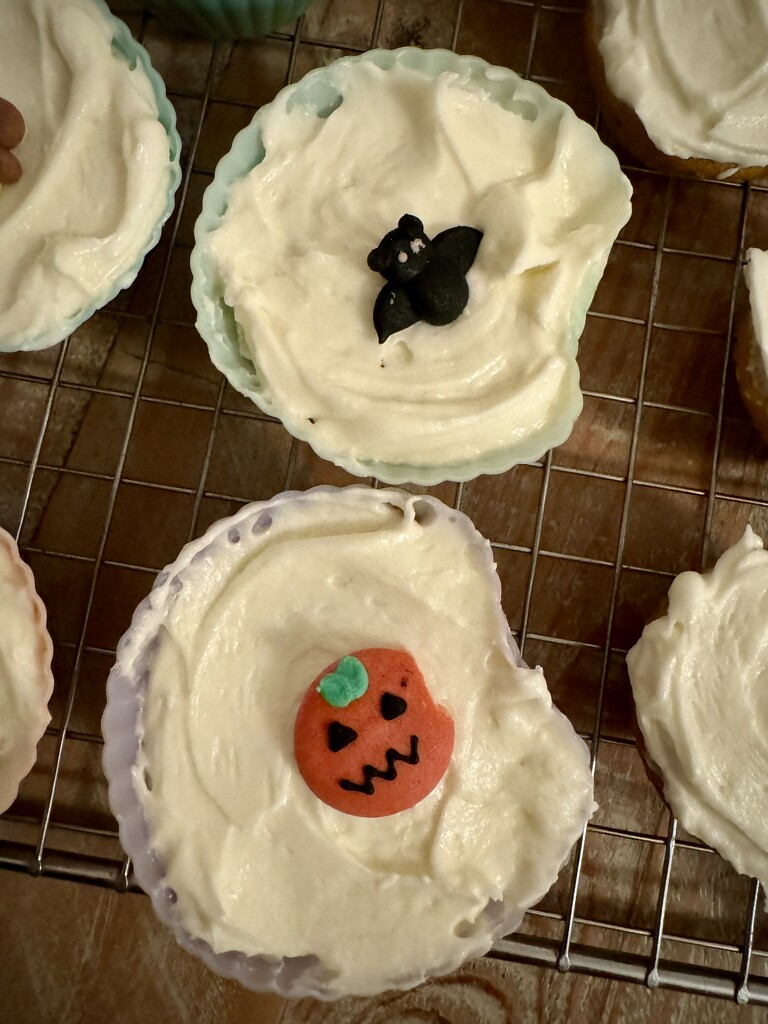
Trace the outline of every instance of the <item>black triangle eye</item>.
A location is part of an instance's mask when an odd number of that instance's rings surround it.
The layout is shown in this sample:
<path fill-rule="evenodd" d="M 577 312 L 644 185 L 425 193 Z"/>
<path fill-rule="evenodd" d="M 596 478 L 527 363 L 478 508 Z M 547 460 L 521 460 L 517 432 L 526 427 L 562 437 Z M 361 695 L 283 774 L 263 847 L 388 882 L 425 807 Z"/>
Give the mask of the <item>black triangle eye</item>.
<path fill-rule="evenodd" d="M 386 691 L 381 698 L 381 714 L 384 719 L 389 721 L 401 716 L 407 709 L 407 702 L 402 698 Z"/>
<path fill-rule="evenodd" d="M 331 752 L 338 752 L 354 741 L 358 735 L 355 730 L 337 721 L 333 721 L 328 728 L 328 745 Z"/>

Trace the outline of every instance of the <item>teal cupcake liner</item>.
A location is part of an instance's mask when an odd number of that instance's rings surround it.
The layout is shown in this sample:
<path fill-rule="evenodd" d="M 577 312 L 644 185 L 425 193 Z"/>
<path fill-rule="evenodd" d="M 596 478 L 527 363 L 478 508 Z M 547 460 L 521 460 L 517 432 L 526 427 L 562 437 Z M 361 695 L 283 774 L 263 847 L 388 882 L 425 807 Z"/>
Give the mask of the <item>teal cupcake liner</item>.
<path fill-rule="evenodd" d="M 192 32 L 215 41 L 256 38 L 295 21 L 309 7 L 312 0 L 134 0 L 135 7 L 147 9 L 176 30 Z"/>
<path fill-rule="evenodd" d="M 581 410 L 580 404 L 573 418 L 556 437 L 553 430 L 547 438 L 531 436 L 528 445 L 486 452 L 470 460 L 454 463 L 410 465 L 359 459 L 325 447 L 301 420 L 287 421 L 273 408 L 260 370 L 246 349 L 233 309 L 224 301 L 223 287 L 208 259 L 204 244 L 207 235 L 218 227 L 228 207 L 230 187 L 265 159 L 261 128 L 271 103 L 258 110 L 251 123 L 234 138 L 230 151 L 219 161 L 214 178 L 204 195 L 202 209 L 195 226 L 195 245 L 191 257 L 192 281 L 191 296 L 197 312 L 196 327 L 209 348 L 211 360 L 237 391 L 252 401 L 266 414 L 279 417 L 290 434 L 310 445 L 316 454 L 358 477 L 373 476 L 388 484 L 399 485 L 408 482 L 428 486 L 445 481 L 464 482 L 483 474 L 500 474 L 523 462 L 534 461 L 566 441 Z M 521 79 L 510 69 L 493 66 L 481 58 L 439 49 L 423 50 L 414 46 L 391 50 L 378 49 L 339 59 L 329 66 L 317 68 L 279 94 L 292 93 L 291 103 L 314 109 L 320 117 L 327 117 L 339 103 L 339 92 L 332 79 L 334 67 L 368 61 L 387 71 L 398 65 L 435 77 L 443 72 L 467 73 L 504 108 L 522 110 L 535 106 L 534 100 L 564 105 L 537 84 Z M 578 388 L 578 369 L 575 357 L 588 310 L 608 258 L 609 247 L 591 262 L 579 293 L 574 296 L 569 319 L 568 350 L 575 358 L 563 388 Z"/>
<path fill-rule="evenodd" d="M 150 81 L 158 109 L 158 119 L 168 135 L 170 166 L 170 179 L 167 205 L 146 241 L 134 264 L 121 275 L 110 283 L 108 288 L 92 303 L 73 314 L 54 328 L 32 338 L 22 339 L 20 344 L 10 347 L 0 342 L 0 351 L 37 351 L 60 343 L 96 312 L 115 298 L 119 292 L 130 286 L 137 276 L 146 256 L 158 243 L 163 227 L 173 211 L 175 203 L 175 195 L 181 180 L 180 156 L 181 150 L 181 140 L 176 127 L 176 111 L 167 96 L 164 81 L 152 65 L 146 49 L 136 41 L 127 25 L 111 13 L 104 0 L 92 0 L 113 28 L 112 51 L 125 61 L 131 69 L 140 65 Z"/>

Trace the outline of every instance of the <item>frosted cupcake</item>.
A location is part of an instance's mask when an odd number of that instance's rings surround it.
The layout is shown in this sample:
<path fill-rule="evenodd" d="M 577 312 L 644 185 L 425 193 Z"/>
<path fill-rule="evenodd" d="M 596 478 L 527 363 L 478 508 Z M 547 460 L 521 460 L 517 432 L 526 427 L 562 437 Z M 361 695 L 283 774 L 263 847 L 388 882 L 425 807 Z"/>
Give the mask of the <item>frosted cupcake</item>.
<path fill-rule="evenodd" d="M 603 112 L 619 141 L 635 156 L 650 167 L 703 178 L 723 178 L 738 181 L 765 175 L 768 165 L 768 0 L 592 0 L 588 18 L 591 58 Z"/>
<path fill-rule="evenodd" d="M 312 0 L 133 0 L 136 8 L 145 8 L 155 14 L 168 24 L 179 30 L 199 34 L 213 40 L 218 40 L 254 38 L 288 25 L 302 14 L 309 7 Z"/>
<path fill-rule="evenodd" d="M 630 187 L 613 155 L 571 109 L 507 69 L 493 67 L 478 58 L 408 48 L 341 59 L 280 93 L 237 138 L 205 197 L 192 260 L 198 326 L 216 363 L 234 386 L 323 456 L 359 476 L 375 475 L 387 482 L 461 480 L 535 459 L 567 438 L 582 405 L 575 351 L 586 313 L 613 241 L 630 214 Z M 383 331 L 375 316 L 394 311 Z"/>
<path fill-rule="evenodd" d="M 19 784 L 32 768 L 36 758 L 36 748 L 50 720 L 47 705 L 53 689 L 53 679 L 51 671 L 52 644 L 46 629 L 46 614 L 44 606 L 37 596 L 31 571 L 21 559 L 15 542 L 9 534 L 0 528 L 0 813 L 6 810 L 16 798 Z"/>
<path fill-rule="evenodd" d="M 647 625 L 639 641 L 626 657 L 646 759 L 653 774 L 662 784 L 664 797 L 684 828 L 714 848 L 740 872 L 755 877 L 768 886 L 768 825 L 765 814 L 765 780 L 768 769 L 768 720 L 764 696 L 768 685 L 768 551 L 748 526 L 742 539 L 723 554 L 709 574 L 684 572 L 671 585 L 667 615 Z"/>
<path fill-rule="evenodd" d="M 27 130 L 14 155 L 23 170 L 16 183 L 5 185 L 0 192 L 0 351 L 39 349 L 58 342 L 134 280 L 146 252 L 157 242 L 162 225 L 170 214 L 180 175 L 178 161 L 180 144 L 172 108 L 143 48 L 134 41 L 125 25 L 112 17 L 102 0 L 4 0 L 0 8 L 0 96 L 19 109 Z"/>
<path fill-rule="evenodd" d="M 409 987 L 483 953 L 547 892 L 594 807 L 587 749 L 552 703 L 542 673 L 524 666 L 504 618 L 490 548 L 465 517 L 432 499 L 364 488 L 320 488 L 250 505 L 188 546 L 160 578 L 121 642 L 108 685 L 104 763 L 122 842 L 161 919 L 214 969 L 253 987 L 325 998 Z"/>

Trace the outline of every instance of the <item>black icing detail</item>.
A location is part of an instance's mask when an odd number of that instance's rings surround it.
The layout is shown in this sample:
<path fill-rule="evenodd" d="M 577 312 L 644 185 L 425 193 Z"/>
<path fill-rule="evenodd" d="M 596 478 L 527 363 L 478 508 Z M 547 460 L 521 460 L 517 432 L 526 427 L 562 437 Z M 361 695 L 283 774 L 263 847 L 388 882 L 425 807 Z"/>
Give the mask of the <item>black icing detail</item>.
<path fill-rule="evenodd" d="M 388 284 L 381 289 L 374 305 L 373 316 L 374 325 L 380 343 L 384 342 L 391 335 L 406 329 L 419 321 L 421 317 L 412 305 L 407 292 L 404 288 L 394 285 Z"/>
<path fill-rule="evenodd" d="M 484 232 L 465 226 L 454 227 L 440 233 L 432 241 L 424 231 L 423 224 L 416 216 L 407 214 L 400 218 L 397 228 L 389 232 L 368 256 L 368 268 L 384 276 L 388 283 L 381 290 L 374 305 L 373 319 L 379 342 L 421 320 L 436 326 L 446 325 L 456 320 L 466 306 L 469 296 L 469 288 L 465 277 L 474 260 Z"/>
<path fill-rule="evenodd" d="M 363 768 L 364 783 L 355 783 L 347 779 L 342 779 L 339 783 L 340 787 L 346 791 L 359 792 L 365 795 L 374 795 L 373 779 L 378 778 L 387 781 L 394 781 L 397 777 L 396 761 L 402 761 L 411 765 L 419 764 L 418 743 L 418 737 L 414 735 L 410 739 L 410 753 L 406 755 L 400 753 L 393 748 L 389 748 L 385 754 L 387 765 L 386 771 L 382 771 L 367 763 Z"/>
<path fill-rule="evenodd" d="M 333 721 L 328 727 L 328 746 L 331 752 L 338 752 L 343 749 L 355 740 L 358 735 L 355 730 L 337 721 Z"/>
<path fill-rule="evenodd" d="M 384 719 L 388 721 L 394 720 L 404 714 L 407 709 L 407 703 L 405 699 L 389 692 L 385 692 L 381 697 L 380 706 L 381 714 Z"/>

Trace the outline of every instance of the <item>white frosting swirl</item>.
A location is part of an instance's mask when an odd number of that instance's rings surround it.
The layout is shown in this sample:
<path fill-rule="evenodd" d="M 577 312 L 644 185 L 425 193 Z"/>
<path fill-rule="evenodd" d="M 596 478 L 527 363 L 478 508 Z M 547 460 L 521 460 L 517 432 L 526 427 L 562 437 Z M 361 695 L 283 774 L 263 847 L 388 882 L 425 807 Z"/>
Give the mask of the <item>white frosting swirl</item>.
<path fill-rule="evenodd" d="M 587 749 L 552 703 L 541 672 L 516 665 L 488 547 L 465 518 L 434 501 L 394 492 L 350 488 L 340 491 L 325 489 L 247 509 L 186 550 L 129 634 L 131 659 L 150 651 L 141 744 L 135 784 L 183 926 L 218 952 L 233 950 L 277 957 L 317 956 L 335 994 L 370 993 L 395 985 L 404 986 L 486 951 L 503 921 L 512 928 L 549 887 L 594 807 Z M 413 808 L 385 818 L 359 818 L 335 810 L 315 797 L 298 772 L 293 753 L 294 718 L 306 690 L 319 671 L 342 655 L 370 646 L 405 648 L 414 655 L 434 699 L 449 710 L 457 727 L 453 760 L 439 785 Z"/>
<path fill-rule="evenodd" d="M 768 886 L 768 818 L 765 814 L 768 761 L 768 556 L 761 541 L 748 526 L 742 539 L 723 554 L 710 574 L 683 573 L 671 584 L 668 615 L 648 625 L 627 659 L 638 718 L 649 755 L 663 777 L 665 797 L 683 826 L 717 850 L 741 872 L 757 877 Z"/>
<path fill-rule="evenodd" d="M 460 479 L 537 457 L 566 439 L 582 406 L 575 352 L 584 316 L 615 236 L 630 215 L 630 187 L 616 160 L 586 123 L 538 86 L 477 60 L 455 58 L 459 70 L 430 75 L 395 58 L 386 71 L 369 59 L 342 60 L 323 70 L 323 99 L 344 98 L 328 117 L 316 115 L 320 81 L 283 91 L 260 118 L 266 157 L 231 189 L 228 208 L 219 227 L 202 241 L 224 295 L 242 330 L 243 344 L 261 379 L 256 400 L 319 453 L 362 476 L 374 471 L 384 480 L 404 480 L 403 467 L 415 469 L 410 479 Z M 429 237 L 460 223 L 483 230 L 484 236 L 468 278 L 470 297 L 465 311 L 448 327 L 418 323 L 379 346 L 371 319 L 374 302 L 384 280 L 367 268 L 366 257 L 405 212 L 419 216 Z"/>
<path fill-rule="evenodd" d="M 135 264 L 167 206 L 171 175 L 168 134 L 160 122 L 152 86 L 140 64 L 131 70 L 126 61 L 112 50 L 113 29 L 105 13 L 91 0 L 2 0 L 0 7 L 0 95 L 16 105 L 26 121 L 26 136 L 15 152 L 24 169 L 20 181 L 0 192 L 0 349 L 13 350 L 53 331 L 58 327 L 96 301 Z"/>
<path fill-rule="evenodd" d="M 19 783 L 34 765 L 36 746 L 50 720 L 47 707 L 53 684 L 50 668 L 52 648 L 45 626 L 45 611 L 35 592 L 31 573 L 20 559 L 15 542 L 4 530 L 0 529 L 0 813 L 7 809 L 16 797 Z"/>
<path fill-rule="evenodd" d="M 737 167 L 768 166 L 768 0 L 598 0 L 605 18 L 599 46 L 604 62 L 607 81 L 615 95 L 635 109 L 655 147 L 663 152 L 681 158 L 698 157 Z"/>

